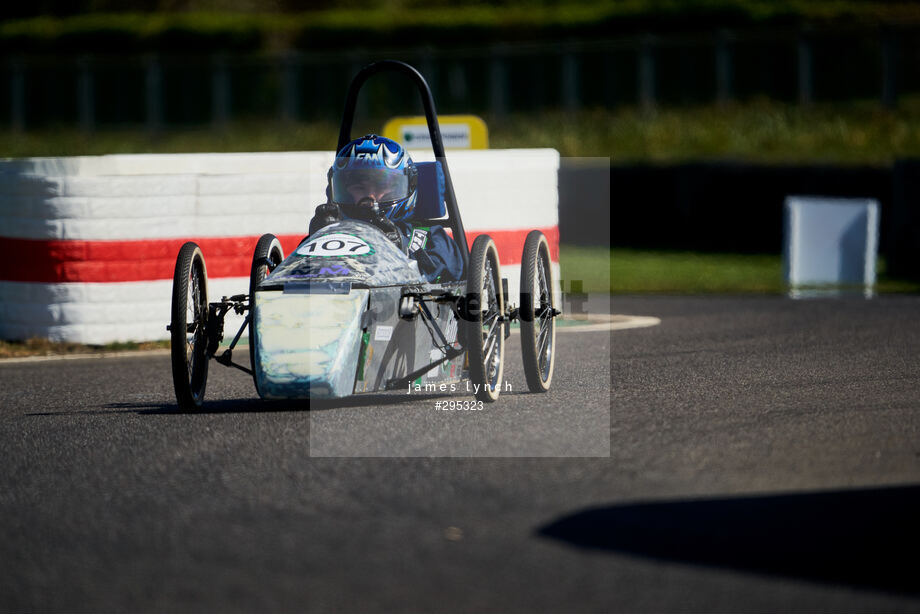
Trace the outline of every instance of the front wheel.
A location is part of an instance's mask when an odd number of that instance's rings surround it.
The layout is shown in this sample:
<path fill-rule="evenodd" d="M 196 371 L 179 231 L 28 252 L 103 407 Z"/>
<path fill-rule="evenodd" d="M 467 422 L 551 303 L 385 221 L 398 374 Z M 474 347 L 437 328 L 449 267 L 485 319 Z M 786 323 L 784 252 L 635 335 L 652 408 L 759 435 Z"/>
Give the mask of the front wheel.
<path fill-rule="evenodd" d="M 519 312 L 522 354 L 526 381 L 531 392 L 545 392 L 549 390 L 553 373 L 555 354 L 555 333 L 554 288 L 548 241 L 541 231 L 535 230 L 529 233 L 526 239 L 522 257 L 520 291 L 520 307 Z"/>
<path fill-rule="evenodd" d="M 504 343 L 504 308 L 498 252 L 494 242 L 488 235 L 479 235 L 474 242 L 471 251 L 467 284 L 466 304 L 463 322 L 464 328 L 464 340 L 467 344 L 470 376 L 477 399 L 484 402 L 494 402 L 499 396 L 503 371 Z"/>
<path fill-rule="evenodd" d="M 254 251 L 252 260 L 249 290 L 249 345 L 250 363 L 254 381 L 258 388 L 255 365 L 256 330 L 253 319 L 255 300 L 255 292 L 258 286 L 267 276 L 272 271 L 281 263 L 284 257 L 280 241 L 272 234 L 264 234 L 258 241 Z"/>
<path fill-rule="evenodd" d="M 177 260 L 173 278 L 171 313 L 171 357 L 173 381 L 178 404 L 181 410 L 194 410 L 201 407 L 205 393 L 209 358 L 207 354 L 208 334 L 208 307 L 206 267 L 200 247 L 191 241 L 181 247 Z"/>

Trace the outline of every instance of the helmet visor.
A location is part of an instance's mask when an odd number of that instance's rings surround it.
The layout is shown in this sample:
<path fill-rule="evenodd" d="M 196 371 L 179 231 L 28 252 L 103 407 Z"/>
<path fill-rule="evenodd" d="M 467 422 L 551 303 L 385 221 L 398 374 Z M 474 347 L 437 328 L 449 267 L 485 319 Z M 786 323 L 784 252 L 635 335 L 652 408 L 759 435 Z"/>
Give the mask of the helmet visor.
<path fill-rule="evenodd" d="M 332 190 L 334 202 L 341 204 L 355 204 L 364 199 L 368 198 L 379 203 L 393 202 L 408 197 L 408 177 L 404 171 L 378 168 L 373 169 L 347 169 L 336 171 L 332 178 Z"/>

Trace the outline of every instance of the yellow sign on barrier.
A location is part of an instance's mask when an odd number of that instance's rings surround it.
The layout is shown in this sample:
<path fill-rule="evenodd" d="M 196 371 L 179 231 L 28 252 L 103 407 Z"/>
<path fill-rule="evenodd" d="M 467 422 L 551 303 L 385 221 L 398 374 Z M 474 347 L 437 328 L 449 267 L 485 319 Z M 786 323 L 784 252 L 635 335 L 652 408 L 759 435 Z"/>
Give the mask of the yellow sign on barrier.
<path fill-rule="evenodd" d="M 485 123 L 480 117 L 473 115 L 441 115 L 438 117 L 444 149 L 488 149 L 488 131 Z M 398 142 L 410 149 L 431 146 L 426 117 L 422 116 L 393 117 L 385 124 L 382 135 Z"/>

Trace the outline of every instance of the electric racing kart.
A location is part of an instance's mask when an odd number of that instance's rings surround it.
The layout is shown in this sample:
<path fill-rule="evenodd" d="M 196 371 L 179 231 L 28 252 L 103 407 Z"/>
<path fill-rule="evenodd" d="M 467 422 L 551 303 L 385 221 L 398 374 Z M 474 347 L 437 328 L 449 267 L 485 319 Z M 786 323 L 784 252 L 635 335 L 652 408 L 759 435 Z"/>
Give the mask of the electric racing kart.
<path fill-rule="evenodd" d="M 326 226 L 305 239 L 286 259 L 277 237 L 267 233 L 258 240 L 253 255 L 248 292 L 208 302 L 206 262 L 199 246 L 191 241 L 181 246 L 174 273 L 170 322 L 172 374 L 178 403 L 181 409 L 199 409 L 204 399 L 210 358 L 251 374 L 260 398 L 339 398 L 355 394 L 418 387 L 427 391 L 451 390 L 450 384 L 466 381 L 478 400 L 491 403 L 501 391 L 505 345 L 512 321 L 519 321 L 525 375 L 529 390 L 542 393 L 550 388 L 554 365 L 556 304 L 548 241 L 540 231 L 529 232 L 523 249 L 519 303 L 514 306 L 501 273 L 496 245 L 488 235 L 479 235 L 469 248 L 453 189 L 431 92 L 423 77 L 408 64 L 389 60 L 368 65 L 355 76 L 349 88 L 336 152 L 349 142 L 358 91 L 369 77 L 385 70 L 403 73 L 415 83 L 422 99 L 436 162 L 419 162 L 418 200 L 412 221 L 418 225 L 441 224 L 449 229 L 464 258 L 465 280 L 431 284 L 420 272 L 417 263 L 373 224 L 349 218 Z M 232 311 L 246 318 L 228 346 L 221 351 L 226 313 Z M 233 361 L 232 351 L 248 327 L 250 369 Z"/>

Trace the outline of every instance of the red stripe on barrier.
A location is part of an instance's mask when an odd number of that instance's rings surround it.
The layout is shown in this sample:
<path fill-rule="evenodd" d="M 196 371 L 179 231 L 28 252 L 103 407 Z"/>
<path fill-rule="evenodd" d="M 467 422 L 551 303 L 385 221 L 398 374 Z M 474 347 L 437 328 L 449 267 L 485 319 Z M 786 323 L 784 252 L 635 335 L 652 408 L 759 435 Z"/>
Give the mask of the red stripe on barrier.
<path fill-rule="evenodd" d="M 172 279 L 177 255 L 183 243 L 190 240 L 195 242 L 202 248 L 209 278 L 247 277 L 250 272 L 252 252 L 258 239 L 257 235 L 240 237 L 221 237 L 107 241 L 18 239 L 0 237 L 0 280 L 9 281 L 46 283 L 79 282 L 92 283 L 146 281 Z M 524 243 L 528 230 L 486 230 L 495 241 L 500 255 L 501 264 L 519 264 Z M 553 261 L 558 261 L 558 227 L 540 229 L 547 236 Z M 283 235 L 278 237 L 286 255 L 295 250 L 303 235 Z M 468 232 L 469 245 L 482 232 Z"/>
<path fill-rule="evenodd" d="M 0 280 L 49 283 L 74 282 L 124 282 L 169 279 L 173 277 L 177 253 L 187 240 L 195 241 L 203 250 L 209 277 L 248 277 L 254 247 L 259 237 L 221 237 L 217 238 L 189 238 L 117 241 L 43 240 L 0 238 Z M 286 253 L 296 248 L 302 236 L 278 236 Z"/>
<path fill-rule="evenodd" d="M 527 236 L 532 229 L 523 230 L 467 231 L 467 239 L 470 249 L 477 236 L 481 234 L 488 234 L 496 244 L 501 265 L 520 264 L 524 245 Z M 558 227 L 538 228 L 547 238 L 550 250 L 550 257 L 553 262 L 559 262 L 559 234 Z"/>

